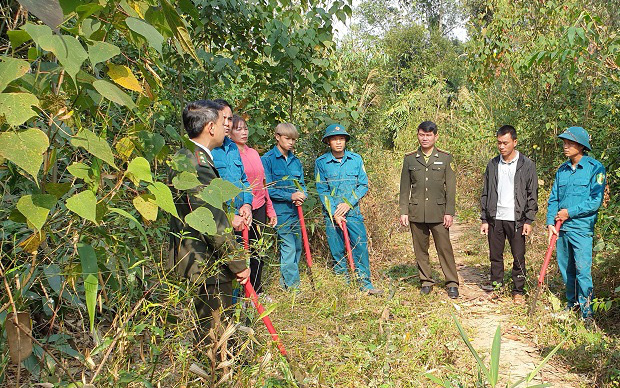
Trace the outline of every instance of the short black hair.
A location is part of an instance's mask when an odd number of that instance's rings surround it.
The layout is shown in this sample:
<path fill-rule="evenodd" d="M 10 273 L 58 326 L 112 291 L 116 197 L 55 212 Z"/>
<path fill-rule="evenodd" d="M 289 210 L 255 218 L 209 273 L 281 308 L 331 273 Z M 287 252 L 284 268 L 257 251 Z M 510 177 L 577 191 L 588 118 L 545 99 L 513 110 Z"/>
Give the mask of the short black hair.
<path fill-rule="evenodd" d="M 224 109 L 225 105 L 222 104 L 217 102 L 217 100 L 206 100 L 202 99 L 204 100 L 199 100 L 195 101 L 195 103 L 203 107 L 211 109 L 214 109 L 219 112 L 220 111 Z"/>
<path fill-rule="evenodd" d="M 223 99 L 215 99 L 213 101 L 223 106 L 225 106 L 231 109 L 232 112 L 234 110 L 232 106 L 227 100 Z"/>
<path fill-rule="evenodd" d="M 496 134 L 497 137 L 503 136 L 509 133 L 511 136 L 512 140 L 516 140 L 517 138 L 517 132 L 515 128 L 513 126 L 509 125 L 503 125 L 503 126 L 499 128 Z"/>
<path fill-rule="evenodd" d="M 210 122 L 216 122 L 219 116 L 220 109 L 217 109 L 217 106 L 222 107 L 218 104 L 210 104 L 214 102 L 208 100 L 200 100 L 202 101 L 190 102 L 184 109 L 182 115 L 183 123 L 190 139 L 198 137 L 203 131 L 205 126 Z"/>
<path fill-rule="evenodd" d="M 435 123 L 431 121 L 423 121 L 418 127 L 418 131 L 429 132 L 433 132 L 433 134 L 437 134 L 438 129 Z"/>

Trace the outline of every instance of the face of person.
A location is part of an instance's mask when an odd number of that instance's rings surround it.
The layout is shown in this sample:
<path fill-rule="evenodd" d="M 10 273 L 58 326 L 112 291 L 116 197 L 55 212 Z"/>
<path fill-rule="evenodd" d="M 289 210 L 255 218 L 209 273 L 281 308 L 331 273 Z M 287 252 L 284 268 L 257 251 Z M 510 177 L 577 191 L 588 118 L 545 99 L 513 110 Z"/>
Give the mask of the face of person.
<path fill-rule="evenodd" d="M 287 152 L 292 150 L 296 141 L 297 140 L 293 138 L 285 135 L 277 134 L 276 135 L 277 144 L 281 150 L 287 151 Z"/>
<path fill-rule="evenodd" d="M 339 153 L 343 152 L 346 146 L 346 136 L 342 135 L 335 135 L 328 138 L 328 143 L 333 153 L 334 152 Z"/>
<path fill-rule="evenodd" d="M 423 149 L 427 150 L 433 148 L 438 138 L 438 134 L 434 134 L 431 130 L 431 132 L 425 132 L 421 130 L 418 130 L 417 135 L 419 143 L 422 148 Z"/>
<path fill-rule="evenodd" d="M 227 106 L 225 106 L 220 113 L 223 114 L 224 123 L 223 124 L 225 128 L 226 132 L 226 135 L 228 135 L 231 129 L 232 125 L 232 121 L 233 115 L 231 109 Z"/>
<path fill-rule="evenodd" d="M 237 125 L 233 127 L 229 134 L 230 139 L 234 141 L 236 144 L 245 145 L 247 144 L 249 132 L 246 121 L 240 120 Z"/>
<path fill-rule="evenodd" d="M 513 152 L 517 144 L 517 139 L 512 139 L 511 133 L 508 133 L 497 137 L 497 143 L 498 149 L 500 153 L 504 158 L 510 156 Z"/>
<path fill-rule="evenodd" d="M 217 120 L 214 124 L 213 129 L 214 133 L 213 138 L 214 141 L 218 147 L 222 145 L 227 132 L 225 125 L 225 119 L 223 111 L 220 111 Z"/>
<path fill-rule="evenodd" d="M 577 156 L 582 153 L 583 153 L 584 146 L 571 140 L 566 139 L 562 139 L 563 141 L 563 151 L 565 156 L 569 158 L 571 158 Z"/>

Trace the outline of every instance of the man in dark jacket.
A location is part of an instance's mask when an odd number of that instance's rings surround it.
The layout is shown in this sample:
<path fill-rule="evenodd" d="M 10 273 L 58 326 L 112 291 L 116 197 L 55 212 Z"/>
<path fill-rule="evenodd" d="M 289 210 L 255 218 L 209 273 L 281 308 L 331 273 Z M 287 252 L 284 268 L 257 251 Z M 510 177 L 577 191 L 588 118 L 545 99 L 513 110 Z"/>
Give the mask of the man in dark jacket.
<path fill-rule="evenodd" d="M 198 296 L 195 300 L 195 306 L 201 325 L 198 341 L 202 341 L 214 322 L 218 324 L 222 311 L 232 304 L 232 282 L 235 278 L 243 285 L 248 279 L 250 271 L 247 267 L 245 253 L 238 245 L 229 229 L 230 225 L 223 206 L 215 207 L 202 200 L 198 195 L 201 190 L 219 175 L 213 164 L 211 150 L 222 144 L 225 135 L 224 120 L 222 113 L 223 106 L 207 100 L 205 104 L 189 103 L 183 112 L 183 123 L 190 139 L 194 144 L 193 151 L 183 148 L 177 153 L 177 157 L 185 156 L 190 164 L 194 166 L 201 185 L 192 189 L 175 192 L 175 203 L 180 219 L 172 217 L 170 221 L 170 249 L 168 263 L 168 268 L 173 269 L 179 274 L 199 286 Z M 206 207 L 212 213 L 216 227 L 216 234 L 208 235 L 195 230 L 184 222 L 185 217 L 200 207 Z M 170 182 L 180 172 L 173 169 L 170 172 Z"/>
<path fill-rule="evenodd" d="M 521 306 L 525 304 L 524 294 L 525 276 L 525 237 L 531 233 L 534 219 L 538 209 L 537 200 L 538 181 L 534 162 L 530 159 L 516 150 L 517 140 L 517 134 L 515 128 L 509 125 L 504 125 L 497 132 L 497 142 L 500 155 L 490 160 L 487 166 L 484 177 L 484 186 L 481 198 L 481 233 L 488 236 L 491 267 L 491 285 L 484 287 L 488 291 L 503 285 L 504 273 L 503 253 L 506 238 L 510 245 L 513 258 L 512 278 L 513 282 L 513 301 Z"/>

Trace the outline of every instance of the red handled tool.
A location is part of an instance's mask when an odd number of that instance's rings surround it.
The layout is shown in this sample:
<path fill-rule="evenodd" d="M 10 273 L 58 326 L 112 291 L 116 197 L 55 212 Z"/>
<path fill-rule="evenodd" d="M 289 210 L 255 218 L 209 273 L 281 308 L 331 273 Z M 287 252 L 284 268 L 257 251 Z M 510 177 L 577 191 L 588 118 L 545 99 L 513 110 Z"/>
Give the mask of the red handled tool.
<path fill-rule="evenodd" d="M 313 265 L 308 236 L 302 207 L 299 205 L 297 205 L 297 209 L 298 213 L 304 246 L 306 259 L 310 281 L 313 291 L 315 291 L 315 286 L 312 271 L 312 265 Z"/>
<path fill-rule="evenodd" d="M 267 329 L 281 354 L 286 357 L 287 353 L 268 315 L 264 315 L 262 319 Z M 246 297 L 250 299 L 252 303 L 260 315 L 264 314 L 265 310 L 261 303 L 259 302 L 258 297 L 249 279 L 244 285 Z M 249 231 L 247 225 L 244 225 L 242 232 L 243 241 L 244 245 L 244 249 L 249 250 Z"/>
<path fill-rule="evenodd" d="M 344 239 L 347 257 L 348 259 L 349 266 L 354 277 L 355 273 L 355 266 L 353 258 L 348 229 L 346 223 L 346 221 L 342 221 L 340 226 L 343 232 Z"/>
<path fill-rule="evenodd" d="M 558 236 L 557 234 L 553 234 L 551 237 L 540 272 L 538 278 L 537 289 L 532 300 L 530 308 L 529 314 L 532 315 L 536 309 L 537 301 L 542 291 L 542 287 L 544 283 L 544 279 L 547 271 Z M 555 230 L 559 233 L 560 228 L 562 224 L 562 221 L 557 221 L 555 225 Z"/>

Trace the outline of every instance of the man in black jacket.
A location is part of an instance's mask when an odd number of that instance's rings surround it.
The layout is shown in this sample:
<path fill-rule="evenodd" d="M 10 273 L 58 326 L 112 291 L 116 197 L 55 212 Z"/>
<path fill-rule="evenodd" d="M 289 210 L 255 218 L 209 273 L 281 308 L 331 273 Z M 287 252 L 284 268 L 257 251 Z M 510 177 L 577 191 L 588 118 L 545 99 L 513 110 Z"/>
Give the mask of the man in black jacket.
<path fill-rule="evenodd" d="M 503 285 L 504 272 L 503 252 L 506 238 L 510 245 L 513 258 L 512 278 L 513 282 L 513 301 L 521 306 L 525 304 L 524 294 L 525 276 L 525 237 L 532 232 L 532 224 L 538 209 L 537 200 L 538 180 L 534 161 L 515 150 L 518 140 L 515 128 L 509 125 L 504 125 L 497 132 L 497 142 L 500 155 L 490 160 L 487 166 L 484 177 L 484 186 L 481 198 L 481 233 L 488 236 L 491 267 L 491 285 L 484 288 L 489 291 Z"/>

